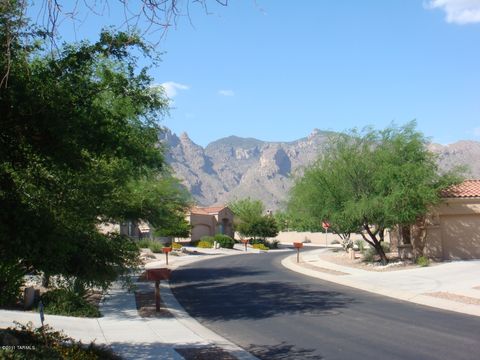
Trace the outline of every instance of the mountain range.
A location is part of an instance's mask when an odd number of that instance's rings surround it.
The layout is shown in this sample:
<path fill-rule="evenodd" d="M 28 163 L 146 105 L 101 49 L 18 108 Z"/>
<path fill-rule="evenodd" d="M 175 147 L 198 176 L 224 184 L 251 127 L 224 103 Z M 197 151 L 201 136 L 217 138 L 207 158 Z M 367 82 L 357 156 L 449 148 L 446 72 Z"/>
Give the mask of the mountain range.
<path fill-rule="evenodd" d="M 262 200 L 268 209 L 275 210 L 281 208 L 285 202 L 293 182 L 293 175 L 303 167 L 310 165 L 322 151 L 332 133 L 315 129 L 309 136 L 290 142 L 269 142 L 256 139 L 231 136 L 211 142 L 205 148 L 195 144 L 185 132 L 179 136 L 166 129 L 160 136 L 161 142 L 166 145 L 166 159 L 173 169 L 177 177 L 181 179 L 193 196 L 198 205 L 207 206 L 226 203 L 233 200 L 248 197 Z M 429 150 L 437 154 L 440 168 L 447 170 L 457 165 L 467 165 L 470 170 L 468 176 L 472 178 L 480 178 L 480 142 L 472 141 L 459 141 L 449 145 L 429 144 Z"/>

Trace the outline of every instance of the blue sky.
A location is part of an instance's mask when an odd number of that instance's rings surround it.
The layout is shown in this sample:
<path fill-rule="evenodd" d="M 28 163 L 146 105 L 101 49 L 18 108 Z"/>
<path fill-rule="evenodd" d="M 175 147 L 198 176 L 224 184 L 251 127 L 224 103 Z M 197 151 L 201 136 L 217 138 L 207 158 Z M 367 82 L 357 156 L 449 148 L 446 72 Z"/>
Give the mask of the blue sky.
<path fill-rule="evenodd" d="M 201 8 L 192 6 L 190 16 L 193 27 L 186 18 L 181 18 L 176 29 L 171 29 L 159 44 L 159 49 L 164 52 L 160 66 L 151 71 L 157 84 L 164 84 L 171 98 L 170 116 L 162 120 L 162 124 L 179 133 L 186 131 L 195 142 L 204 145 L 221 137 L 236 135 L 274 141 L 289 141 L 306 136 L 315 128 L 338 131 L 369 125 L 382 128 L 394 121 L 399 125 L 416 118 L 420 130 L 436 142 L 447 144 L 462 139 L 480 140 L 480 0 L 324 0 L 320 1 L 230 0 L 227 8 L 211 3 L 208 14 Z M 96 29 L 90 25 L 82 25 L 77 30 L 77 38 L 92 37 Z M 116 19 L 114 8 L 111 16 L 88 20 L 104 25 Z M 70 26 L 64 25 L 62 32 L 68 41 L 74 36 Z"/>

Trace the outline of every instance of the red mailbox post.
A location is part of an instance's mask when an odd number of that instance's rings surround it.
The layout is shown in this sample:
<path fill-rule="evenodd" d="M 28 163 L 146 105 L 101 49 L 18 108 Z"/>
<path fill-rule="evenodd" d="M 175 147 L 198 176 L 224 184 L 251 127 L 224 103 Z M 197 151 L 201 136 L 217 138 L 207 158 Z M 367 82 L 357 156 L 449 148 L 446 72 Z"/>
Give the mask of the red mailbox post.
<path fill-rule="evenodd" d="M 159 287 L 160 283 L 160 280 L 169 280 L 171 272 L 170 269 L 165 268 L 162 268 L 158 269 L 148 269 L 146 272 L 146 276 L 147 280 L 155 281 L 155 295 L 156 311 L 159 312 L 160 310 L 160 291 Z"/>
<path fill-rule="evenodd" d="M 245 251 L 247 251 L 247 245 L 249 241 L 248 239 L 241 239 L 240 241 L 244 244 L 245 248 Z"/>
<path fill-rule="evenodd" d="M 172 247 L 164 247 L 162 250 L 163 254 L 164 252 L 166 256 L 166 265 L 168 265 L 168 256 L 169 252 L 173 251 L 172 250 Z"/>
<path fill-rule="evenodd" d="M 299 254 L 300 250 L 303 246 L 303 243 L 298 242 L 294 242 L 293 245 L 297 250 L 297 263 L 299 263 Z"/>

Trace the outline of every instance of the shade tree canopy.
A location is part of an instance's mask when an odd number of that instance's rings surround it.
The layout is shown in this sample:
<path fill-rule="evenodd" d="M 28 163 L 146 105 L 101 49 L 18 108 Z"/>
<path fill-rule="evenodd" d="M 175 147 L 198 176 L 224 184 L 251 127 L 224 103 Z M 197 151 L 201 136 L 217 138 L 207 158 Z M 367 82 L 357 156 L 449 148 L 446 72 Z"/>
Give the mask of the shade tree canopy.
<path fill-rule="evenodd" d="M 460 179 L 454 172 L 441 174 L 434 155 L 426 149 L 427 140 L 423 134 L 416 130 L 416 122 L 411 122 L 403 126 L 399 127 L 393 125 L 383 130 L 366 129 L 362 131 L 354 130 L 331 138 L 325 151 L 313 165 L 305 169 L 304 174 L 297 178 L 291 191 L 288 206 L 289 213 L 301 222 L 319 224 L 326 219 L 331 225 L 331 229 L 338 234 L 361 233 L 365 241 L 373 246 L 384 263 L 388 261 L 381 244 L 384 240 L 386 230 L 401 224 L 406 225 L 413 224 L 426 214 L 431 207 L 440 201 L 440 190 Z"/>
<path fill-rule="evenodd" d="M 32 29 L 23 17 L 16 0 L 0 3 L 0 52 L 0 68 L 7 74 L 0 87 L 0 258 L 12 265 L 73 278 L 85 284 L 106 286 L 120 273 L 136 263 L 138 249 L 129 239 L 115 234 L 100 234 L 97 227 L 99 223 L 132 219 L 143 219 L 160 228 L 172 227 L 181 220 L 188 205 L 188 195 L 165 163 L 162 147 L 158 145 L 159 120 L 167 110 L 168 102 L 161 89 L 153 87 L 146 69 L 139 68 L 132 53 L 140 51 L 148 55 L 149 49 L 136 34 L 103 31 L 95 43 L 64 44 L 56 53 L 43 51 L 42 34 Z"/>

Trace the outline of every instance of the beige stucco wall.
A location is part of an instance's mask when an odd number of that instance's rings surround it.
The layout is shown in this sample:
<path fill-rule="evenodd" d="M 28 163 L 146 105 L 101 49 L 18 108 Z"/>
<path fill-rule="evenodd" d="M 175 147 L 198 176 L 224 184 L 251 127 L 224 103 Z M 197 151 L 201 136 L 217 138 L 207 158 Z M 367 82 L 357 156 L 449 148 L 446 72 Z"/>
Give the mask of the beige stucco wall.
<path fill-rule="evenodd" d="M 192 227 L 191 234 L 191 240 L 194 241 L 199 240 L 203 236 L 214 236 L 215 232 L 216 221 L 214 216 L 209 215 L 197 214 L 190 214 L 190 223 Z"/>
<path fill-rule="evenodd" d="M 432 257 L 446 259 L 471 259 L 480 258 L 480 198 L 474 198 L 472 199 L 447 199 L 441 205 L 436 208 L 432 217 L 432 223 L 427 229 L 426 255 Z"/>
<path fill-rule="evenodd" d="M 234 231 L 233 227 L 234 215 L 232 211 L 228 208 L 227 207 L 223 209 L 216 215 L 217 226 L 216 233 L 220 233 L 221 231 L 221 226 L 219 225 L 222 225 L 223 229 L 223 234 L 227 235 L 233 238 L 234 236 Z"/>
<path fill-rule="evenodd" d="M 274 238 L 278 240 L 282 243 L 288 243 L 308 241 L 313 244 L 324 245 L 327 241 L 327 245 L 330 245 L 334 240 L 341 241 L 341 239 L 337 234 L 330 233 L 326 236 L 324 232 L 302 232 L 291 231 L 287 232 L 281 232 Z M 354 241 L 358 240 L 362 240 L 362 236 L 359 234 L 352 234 L 350 238 Z M 390 241 L 388 230 L 385 235 L 385 241 L 388 242 Z"/>
<path fill-rule="evenodd" d="M 194 213 L 189 215 L 188 219 L 192 227 L 191 234 L 191 240 L 194 241 L 199 240 L 203 236 L 213 236 L 218 233 L 223 233 L 233 238 L 234 234 L 233 225 L 233 219 L 234 215 L 230 209 L 226 208 L 215 214 L 198 214 Z"/>

